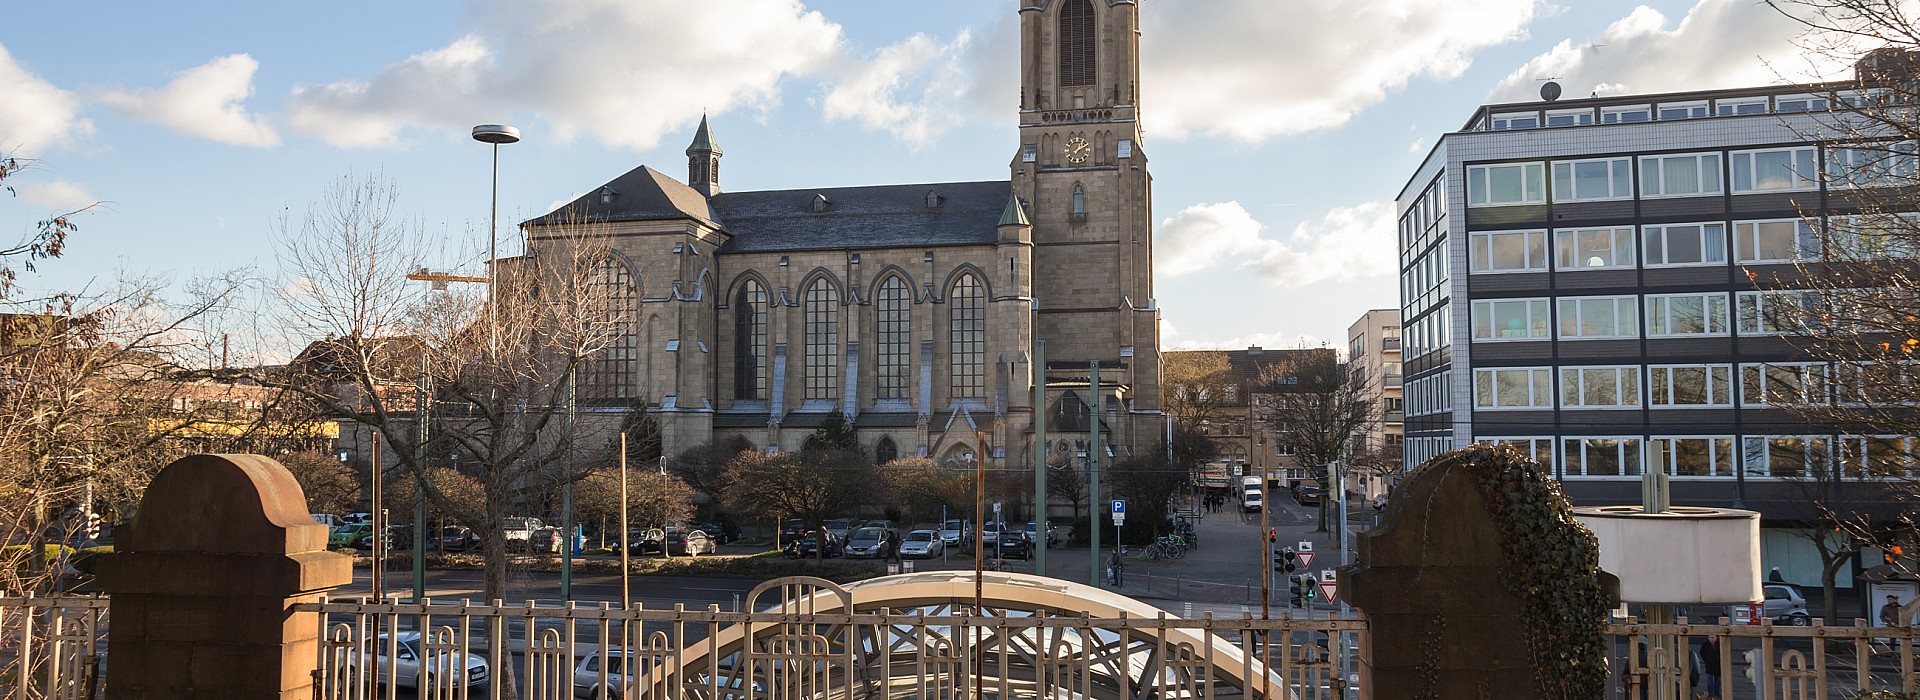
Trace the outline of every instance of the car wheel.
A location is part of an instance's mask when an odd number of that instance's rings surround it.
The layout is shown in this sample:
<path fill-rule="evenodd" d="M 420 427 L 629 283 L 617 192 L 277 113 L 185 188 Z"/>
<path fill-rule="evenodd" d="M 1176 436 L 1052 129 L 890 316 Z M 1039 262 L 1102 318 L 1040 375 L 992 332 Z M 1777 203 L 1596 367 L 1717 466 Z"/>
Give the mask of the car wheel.
<path fill-rule="evenodd" d="M 1789 616 L 1789 621 L 1792 626 L 1810 626 L 1810 616 L 1803 614 L 1795 614 Z"/>

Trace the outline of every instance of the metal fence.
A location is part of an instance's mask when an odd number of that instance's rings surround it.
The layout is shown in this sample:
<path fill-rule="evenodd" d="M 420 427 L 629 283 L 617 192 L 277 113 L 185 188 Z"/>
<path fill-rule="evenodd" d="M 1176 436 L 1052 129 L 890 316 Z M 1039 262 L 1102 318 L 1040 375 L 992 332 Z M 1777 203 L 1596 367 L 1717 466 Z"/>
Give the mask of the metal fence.
<path fill-rule="evenodd" d="M 86 596 L 35 597 L 31 595 L 15 596 L 0 592 L 0 686 L 8 700 L 81 700 L 97 697 L 103 688 L 105 639 L 109 603 L 106 597 Z"/>
<path fill-rule="evenodd" d="M 1352 698 L 1365 676 L 1339 674 L 1341 646 L 1353 646 L 1366 627 L 1360 620 L 1229 617 L 1102 617 L 992 608 L 979 613 L 950 601 L 849 612 L 820 612 L 792 599 L 738 611 L 621 609 L 608 605 L 407 604 L 333 600 L 299 606 L 322 615 L 322 639 L 312 666 L 316 698 L 327 700 L 524 698 L 692 698 L 706 700 L 782 700 L 806 698 Z M 1920 635 L 1915 629 L 1811 625 L 1646 624 L 1620 619 L 1606 625 L 1613 653 L 1610 697 L 1662 700 L 1702 697 L 1777 700 L 1840 698 L 1920 691 Z M 88 596 L 0 596 L 0 697 L 23 700 L 96 698 L 104 695 L 107 598 Z M 1709 638 L 1718 650 L 1700 654 Z"/>

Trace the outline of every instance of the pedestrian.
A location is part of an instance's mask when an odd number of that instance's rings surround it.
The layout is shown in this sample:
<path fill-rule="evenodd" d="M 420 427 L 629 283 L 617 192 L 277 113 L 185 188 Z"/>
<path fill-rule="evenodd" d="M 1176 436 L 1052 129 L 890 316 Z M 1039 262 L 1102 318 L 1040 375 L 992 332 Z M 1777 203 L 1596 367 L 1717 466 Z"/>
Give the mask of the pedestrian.
<path fill-rule="evenodd" d="M 1121 555 L 1121 549 L 1116 549 L 1110 556 L 1108 563 L 1108 571 L 1110 580 L 1113 587 L 1118 588 L 1123 587 L 1123 579 L 1124 561 Z"/>
<path fill-rule="evenodd" d="M 1769 582 L 1780 583 L 1784 583 L 1784 579 L 1781 571 L 1779 567 L 1776 566 L 1771 568 L 1768 578 Z"/>
<path fill-rule="evenodd" d="M 1880 610 L 1879 619 L 1882 626 L 1889 627 L 1899 627 L 1904 626 L 1901 613 L 1902 603 L 1897 595 L 1888 595 L 1885 602 Z"/>
<path fill-rule="evenodd" d="M 1698 651 L 1702 673 L 1705 677 L 1706 685 L 1705 691 L 1716 698 L 1721 695 L 1721 658 L 1720 646 L 1717 638 L 1709 635 L 1700 645 Z"/>

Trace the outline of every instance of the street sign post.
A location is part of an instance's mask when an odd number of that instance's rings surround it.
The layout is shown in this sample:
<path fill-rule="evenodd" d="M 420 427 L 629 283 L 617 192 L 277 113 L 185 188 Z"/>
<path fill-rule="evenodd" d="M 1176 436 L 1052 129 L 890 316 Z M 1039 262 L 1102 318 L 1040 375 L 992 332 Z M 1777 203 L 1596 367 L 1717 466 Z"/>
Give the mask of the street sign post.
<path fill-rule="evenodd" d="M 1116 499 L 1111 502 L 1111 512 L 1113 521 L 1116 527 L 1120 527 L 1124 525 L 1126 513 L 1126 503 L 1124 500 Z"/>
<path fill-rule="evenodd" d="M 1306 552 L 1310 552 L 1314 549 L 1312 541 L 1302 540 L 1297 543 L 1297 551 Z"/>
<path fill-rule="evenodd" d="M 1296 551 L 1296 555 L 1300 566 L 1304 568 L 1311 568 L 1316 555 L 1312 550 L 1305 551 Z"/>

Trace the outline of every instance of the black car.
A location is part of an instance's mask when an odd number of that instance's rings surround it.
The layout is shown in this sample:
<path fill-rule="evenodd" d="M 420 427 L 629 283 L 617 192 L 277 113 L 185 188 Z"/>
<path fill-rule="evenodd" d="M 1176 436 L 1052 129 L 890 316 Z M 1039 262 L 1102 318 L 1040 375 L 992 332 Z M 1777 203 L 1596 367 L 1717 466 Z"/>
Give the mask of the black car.
<path fill-rule="evenodd" d="M 811 529 L 803 519 L 791 518 L 782 522 L 778 535 L 782 543 L 789 543 L 798 539 Z"/>
<path fill-rule="evenodd" d="M 694 525 L 693 527 L 706 533 L 718 544 L 728 544 L 738 540 L 741 532 L 739 527 L 731 521 L 709 521 Z"/>
<path fill-rule="evenodd" d="M 461 552 L 473 549 L 479 546 L 478 536 L 468 528 L 460 526 L 450 526 L 442 529 L 437 544 L 446 551 L 453 552 Z"/>
<path fill-rule="evenodd" d="M 1002 529 L 994 541 L 997 556 L 1002 559 L 1015 559 L 1030 560 L 1033 555 L 1033 546 L 1031 541 L 1024 530 Z"/>
<path fill-rule="evenodd" d="M 643 530 L 635 529 L 628 532 L 628 546 L 630 554 L 656 554 L 661 552 L 664 532 L 658 529 Z"/>
<path fill-rule="evenodd" d="M 795 556 L 803 558 L 814 557 L 819 549 L 821 538 L 825 538 L 826 546 L 824 552 L 824 557 L 830 558 L 842 556 L 845 550 L 845 542 L 828 531 L 821 531 L 817 533 L 809 533 L 804 537 L 788 545 L 786 550 L 789 556 Z"/>

